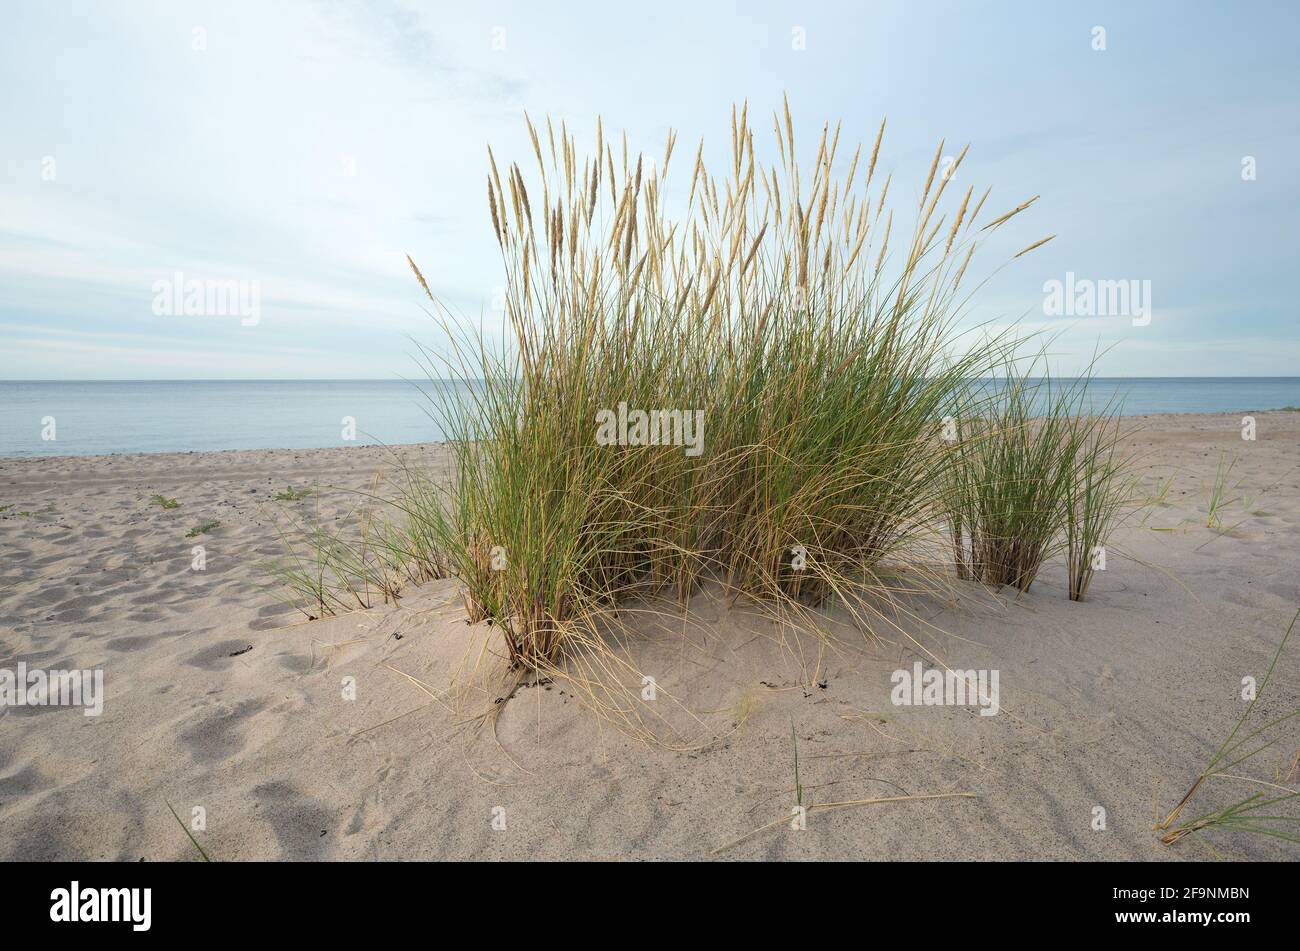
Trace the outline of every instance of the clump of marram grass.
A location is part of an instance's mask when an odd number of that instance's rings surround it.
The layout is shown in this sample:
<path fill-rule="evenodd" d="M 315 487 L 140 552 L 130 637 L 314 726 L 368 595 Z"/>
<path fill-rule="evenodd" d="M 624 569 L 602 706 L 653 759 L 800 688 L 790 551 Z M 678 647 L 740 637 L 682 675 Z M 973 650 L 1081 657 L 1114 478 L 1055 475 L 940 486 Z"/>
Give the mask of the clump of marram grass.
<path fill-rule="evenodd" d="M 598 621 L 629 600 L 669 594 L 683 605 L 706 579 L 764 604 L 821 604 L 831 597 L 868 617 L 872 597 L 889 595 L 881 575 L 891 558 L 916 563 L 915 547 L 933 538 L 942 518 L 948 458 L 933 433 L 968 378 L 982 375 L 1004 348 L 1000 340 L 958 347 L 955 326 L 968 298 L 961 284 L 981 235 L 1003 225 L 1034 201 L 980 224 L 987 192 L 940 205 L 957 165 L 937 175 L 943 142 L 935 152 L 909 234 L 886 205 L 890 179 L 876 176 L 884 122 L 868 155 L 856 149 L 843 172 L 838 129 L 824 128 L 809 175 L 798 163 L 790 110 L 773 117 L 779 163 L 761 164 L 745 108 L 732 118 L 730 160 L 723 180 L 713 177 L 696 151 L 684 218 L 671 222 L 664 210 L 664 183 L 675 151 L 672 133 L 657 165 L 606 140 L 598 123 L 594 157 L 581 158 L 566 127 L 529 128 L 539 174 L 530 185 L 517 163 L 502 169 L 489 150 L 488 207 L 505 268 L 506 343 L 458 327 L 412 267 L 454 342 L 451 353 L 428 357 L 430 375 L 464 382 L 434 392 L 434 411 L 448 437 L 456 473 L 436 504 L 422 505 L 420 526 L 464 587 L 469 617 L 499 624 L 511 661 L 521 669 L 550 670 L 568 645 L 588 644 Z M 626 409 L 678 411 L 703 427 L 698 455 L 677 444 L 604 444 L 596 438 L 602 415 Z"/>
<path fill-rule="evenodd" d="M 1070 600 L 1082 600 L 1098 563 L 1098 555 L 1129 497 L 1128 457 L 1119 451 L 1120 423 L 1113 404 L 1096 411 L 1086 407 L 1087 376 L 1064 385 L 1046 376 L 1034 377 L 1039 359 L 1022 366 L 1010 360 L 990 389 L 966 393 L 950 450 L 948 514 L 958 576 L 993 586 L 1009 585 L 1027 592 L 1045 561 L 1062 548 L 1066 553 Z"/>
<path fill-rule="evenodd" d="M 1059 541 L 1063 520 L 1063 501 L 1072 472 L 1070 409 L 1067 392 L 1049 393 L 1041 414 L 1035 404 L 1042 391 L 1027 375 L 1010 366 L 1003 387 L 958 418 L 959 434 L 952 447 L 953 464 L 947 468 L 951 481 L 948 503 L 958 574 L 992 586 L 1009 585 L 1026 592 Z"/>
<path fill-rule="evenodd" d="M 1121 429 L 1119 418 L 1108 410 L 1077 417 L 1074 424 L 1081 431 L 1074 443 L 1075 462 L 1074 471 L 1065 488 L 1065 542 L 1070 600 L 1080 601 L 1085 598 L 1095 571 L 1105 565 L 1105 542 L 1122 517 L 1127 506 L 1136 501 L 1134 479 L 1131 474 L 1131 455 L 1120 450 Z"/>

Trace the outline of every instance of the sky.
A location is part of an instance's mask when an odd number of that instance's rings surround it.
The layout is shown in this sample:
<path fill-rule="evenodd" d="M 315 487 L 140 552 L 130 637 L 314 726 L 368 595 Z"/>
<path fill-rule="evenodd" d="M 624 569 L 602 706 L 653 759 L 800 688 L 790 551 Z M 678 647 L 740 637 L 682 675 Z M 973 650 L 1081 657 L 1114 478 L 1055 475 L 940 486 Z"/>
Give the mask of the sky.
<path fill-rule="evenodd" d="M 488 144 L 502 160 L 532 161 L 522 115 L 566 121 L 582 147 L 593 143 L 596 116 L 653 156 L 673 128 L 683 155 L 700 140 L 720 171 L 734 102 L 763 117 L 789 96 L 799 142 L 812 149 L 825 121 L 843 121 L 843 140 L 871 142 L 883 115 L 889 120 L 880 160 L 901 206 L 917 200 L 937 141 L 972 145 L 955 182 L 993 187 L 988 208 L 1005 210 L 1034 195 L 1042 196 L 980 255 L 988 270 L 1047 233 L 1056 239 L 993 273 L 965 319 L 1047 331 L 1058 372 L 1076 373 L 1100 347 L 1099 374 L 1115 376 L 1300 375 L 1300 323 L 1295 300 L 1300 199 L 1300 5 L 1288 2 L 862 2 L 458 3 L 426 2 L 64 0 L 7 5 L 0 54 L 0 379 L 395 379 L 418 374 L 416 345 L 443 345 L 405 258 L 414 257 L 436 295 L 472 324 L 486 314 L 502 272 L 484 195 Z M 1045 314 L 1048 288 L 1077 281 L 1134 281 L 1150 315 Z M 258 307 L 226 316 L 157 312 L 158 283 L 181 280 L 242 281 Z M 756 145 L 774 157 L 770 123 L 757 121 Z"/>

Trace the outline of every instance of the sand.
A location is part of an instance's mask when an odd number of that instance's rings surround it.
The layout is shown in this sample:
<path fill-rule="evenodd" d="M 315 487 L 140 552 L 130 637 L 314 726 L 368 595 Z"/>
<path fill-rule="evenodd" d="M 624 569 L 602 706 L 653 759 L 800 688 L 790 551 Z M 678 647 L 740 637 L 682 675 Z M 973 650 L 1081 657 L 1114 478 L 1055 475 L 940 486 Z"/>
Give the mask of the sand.
<path fill-rule="evenodd" d="M 175 808 L 211 859 L 585 859 L 1196 860 L 1215 855 L 1193 839 L 1164 847 L 1151 831 L 1154 808 L 1175 803 L 1243 711 L 1242 677 L 1261 677 L 1300 599 L 1300 413 L 1258 413 L 1256 440 L 1242 441 L 1239 415 L 1134 417 L 1145 484 L 1173 476 L 1166 498 L 1119 530 L 1085 603 L 1068 602 L 1059 557 L 1024 597 L 958 584 L 951 596 L 917 601 L 918 617 L 877 645 L 850 636 L 819 652 L 814 638 L 788 635 L 783 649 L 764 618 L 705 593 L 693 602 L 693 621 L 631 643 L 629 659 L 656 679 L 658 694 L 637 712 L 694 730 L 695 747 L 672 749 L 638 740 L 590 711 L 566 681 L 523 686 L 498 705 L 491 694 L 499 647 L 490 628 L 468 625 L 451 581 L 428 582 L 393 604 L 305 624 L 260 563 L 281 553 L 273 525 L 292 511 L 331 519 L 349 510 L 396 453 L 438 467 L 446 463 L 439 446 L 0 460 L 0 666 L 103 669 L 105 708 L 97 718 L 71 707 L 33 706 L 0 709 L 0 859 L 197 860 L 200 856 L 168 808 Z M 977 707 L 892 705 L 891 673 L 925 659 L 909 636 L 956 668 L 999 671 L 1000 712 L 982 717 Z M 1256 711 L 1263 718 L 1300 706 L 1300 642 L 1292 644 Z M 1293 785 L 1300 730 L 1293 729 L 1240 773 Z M 1289 844 L 1231 832 L 1205 840 L 1228 858 L 1295 857 Z M 790 829 L 796 741 L 804 805 L 908 796 L 972 794 L 809 811 L 804 830 Z M 1206 501 L 1222 451 L 1237 456 L 1221 526 L 1207 528 Z M 1205 806 L 1222 805 L 1259 787 L 1222 778 L 1200 792 Z M 299 502 L 272 501 L 288 485 L 315 490 Z M 476 699 L 500 710 L 494 727 L 481 727 Z M 191 570 L 194 545 L 206 547 L 206 570 Z M 171 511 L 149 504 L 156 492 L 181 502 Z M 209 520 L 221 525 L 195 540 L 185 532 Z"/>

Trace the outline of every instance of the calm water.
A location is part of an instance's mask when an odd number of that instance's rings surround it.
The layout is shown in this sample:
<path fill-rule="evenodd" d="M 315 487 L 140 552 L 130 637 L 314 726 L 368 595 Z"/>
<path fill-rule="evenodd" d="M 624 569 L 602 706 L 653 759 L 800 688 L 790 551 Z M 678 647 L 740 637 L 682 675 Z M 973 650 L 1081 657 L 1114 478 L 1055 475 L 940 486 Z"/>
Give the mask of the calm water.
<path fill-rule="evenodd" d="M 0 455 L 72 455 L 236 449 L 322 447 L 371 443 L 398 444 L 438 441 L 444 436 L 429 414 L 428 387 L 453 384 L 417 384 L 399 381 L 0 382 Z M 1102 378 L 1092 381 L 1089 395 L 1100 404 L 1117 393 L 1124 395 L 1124 412 L 1131 415 L 1180 412 L 1238 412 L 1300 406 L 1300 377 L 1280 378 Z M 356 438 L 351 443 L 343 439 L 343 417 L 355 418 Z M 55 440 L 42 440 L 43 418 L 55 418 Z"/>
<path fill-rule="evenodd" d="M 77 455 L 113 453 L 321 447 L 381 443 L 391 445 L 438 441 L 444 437 L 430 414 L 429 385 L 401 381 L 158 381 L 130 382 L 0 382 L 0 455 Z M 42 440 L 43 418 L 55 418 L 55 440 Z M 343 439 L 344 417 L 355 419 L 355 440 Z"/>

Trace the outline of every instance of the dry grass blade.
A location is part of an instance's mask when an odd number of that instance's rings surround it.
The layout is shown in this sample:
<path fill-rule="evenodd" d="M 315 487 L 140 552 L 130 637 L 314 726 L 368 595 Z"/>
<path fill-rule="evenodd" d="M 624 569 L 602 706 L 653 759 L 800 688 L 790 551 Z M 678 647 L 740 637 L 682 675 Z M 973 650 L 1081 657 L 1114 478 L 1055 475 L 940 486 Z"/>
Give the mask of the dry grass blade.
<path fill-rule="evenodd" d="M 1300 616 L 1297 609 L 1253 698 L 1227 738 L 1182 798 L 1163 820 L 1153 825 L 1153 830 L 1161 833 L 1160 842 L 1170 846 L 1188 835 L 1210 829 L 1245 831 L 1300 844 L 1300 815 L 1280 815 L 1258 814 L 1257 810 L 1300 798 L 1300 790 L 1288 790 L 1279 796 L 1268 797 L 1266 793 L 1260 792 L 1177 825 L 1179 817 L 1209 780 L 1220 777 L 1235 778 L 1227 772 L 1271 747 L 1280 737 L 1269 740 L 1263 739 L 1271 729 L 1300 715 L 1300 708 L 1272 719 L 1237 739 L 1270 681 Z M 1260 744 L 1249 752 L 1239 755 L 1241 748 L 1254 743 Z M 1275 784 L 1261 783 L 1275 788 Z"/>
<path fill-rule="evenodd" d="M 432 293 L 424 277 L 410 255 L 407 255 L 407 260 L 418 282 L 430 300 L 434 300 Z M 496 225 L 496 219 L 495 204 L 492 205 L 492 213 L 494 228 Z"/>
<path fill-rule="evenodd" d="M 957 792 L 953 793 L 909 795 L 817 804 L 806 807 L 808 812 L 833 810 L 907 801 L 919 801 L 961 798 L 976 798 L 977 794 L 970 792 Z M 789 817 L 783 816 L 761 826 L 723 845 L 711 850 L 710 855 L 717 855 L 764 831 L 790 821 Z"/>

